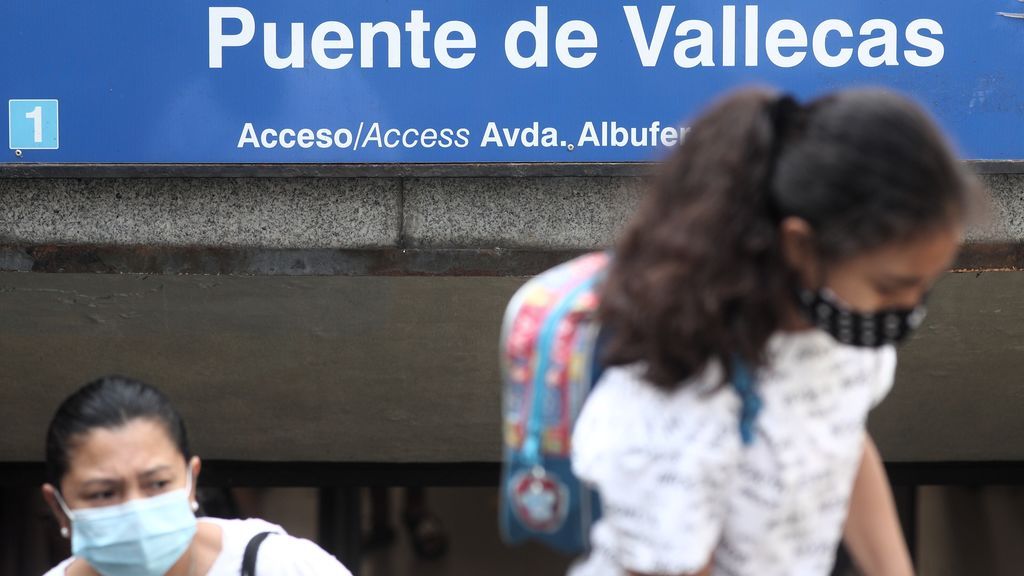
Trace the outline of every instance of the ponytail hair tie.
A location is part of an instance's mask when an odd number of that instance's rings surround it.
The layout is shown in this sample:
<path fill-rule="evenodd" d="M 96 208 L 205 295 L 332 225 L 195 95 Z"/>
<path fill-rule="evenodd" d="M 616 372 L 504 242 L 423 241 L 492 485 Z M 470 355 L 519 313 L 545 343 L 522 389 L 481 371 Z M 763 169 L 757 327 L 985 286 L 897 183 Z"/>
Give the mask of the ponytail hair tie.
<path fill-rule="evenodd" d="M 770 106 L 769 113 L 772 121 L 773 135 L 777 151 L 785 137 L 794 123 L 794 119 L 803 106 L 796 100 L 794 96 L 788 93 L 784 93 L 777 98 Z"/>
<path fill-rule="evenodd" d="M 796 121 L 796 117 L 802 109 L 801 104 L 790 93 L 783 93 L 767 105 L 767 113 L 772 132 L 767 166 L 764 173 L 763 192 L 764 202 L 769 218 L 776 222 L 782 219 L 783 214 L 778 204 L 773 185 L 777 166 L 785 142 Z"/>

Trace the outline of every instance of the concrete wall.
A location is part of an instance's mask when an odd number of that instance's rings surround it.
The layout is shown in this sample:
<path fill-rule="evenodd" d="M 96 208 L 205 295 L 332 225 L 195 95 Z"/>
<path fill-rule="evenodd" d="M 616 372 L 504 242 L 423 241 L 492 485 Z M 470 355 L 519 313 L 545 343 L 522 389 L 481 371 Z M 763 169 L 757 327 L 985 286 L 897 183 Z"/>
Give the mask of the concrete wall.
<path fill-rule="evenodd" d="M 635 178 L 532 178 L 0 179 L 0 462 L 41 460 L 44 426 L 61 398 L 88 378 L 114 371 L 140 376 L 166 389 L 187 417 L 199 453 L 216 459 L 384 462 L 485 462 L 499 459 L 500 387 L 495 359 L 498 325 L 504 303 L 525 276 L 577 251 L 608 245 L 639 199 L 643 182 Z M 1000 175 L 986 177 L 993 191 L 993 221 L 971 229 L 971 271 L 950 276 L 938 287 L 927 327 L 904 351 L 896 389 L 871 423 L 888 458 L 899 461 L 1024 460 L 1024 389 L 1016 381 L 1024 366 L 1024 303 L 1017 302 L 1024 274 L 1007 270 L 1020 262 L 1024 225 L 1024 177 Z"/>
<path fill-rule="evenodd" d="M 0 242 L 43 244 L 60 243 L 285 248 L 306 249 L 324 248 L 345 249 L 401 247 L 587 249 L 606 244 L 633 208 L 640 195 L 640 180 L 611 178 L 433 179 L 345 178 L 249 179 L 90 179 L 86 180 L 0 179 Z"/>

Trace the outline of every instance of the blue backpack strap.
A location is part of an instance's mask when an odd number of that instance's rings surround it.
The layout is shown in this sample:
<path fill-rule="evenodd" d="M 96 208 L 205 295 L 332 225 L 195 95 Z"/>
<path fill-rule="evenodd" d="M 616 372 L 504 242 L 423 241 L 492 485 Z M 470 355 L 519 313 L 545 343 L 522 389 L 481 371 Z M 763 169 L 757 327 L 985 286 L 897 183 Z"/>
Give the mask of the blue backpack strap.
<path fill-rule="evenodd" d="M 602 376 L 604 371 L 607 367 L 604 361 L 604 353 L 610 339 L 611 333 L 610 329 L 601 326 L 599 327 L 597 336 L 594 342 L 594 347 L 591 359 L 590 374 L 591 378 L 590 387 L 591 391 Z"/>
<path fill-rule="evenodd" d="M 738 357 L 734 357 L 731 365 L 733 386 L 741 398 L 742 404 L 740 419 L 740 431 L 743 444 L 749 446 L 754 442 L 754 426 L 757 417 L 763 407 L 763 403 L 755 388 L 755 380 L 745 362 Z"/>
<path fill-rule="evenodd" d="M 594 341 L 594 347 L 591 358 L 590 373 L 591 380 L 590 385 L 591 391 L 598 382 L 607 366 L 605 363 L 605 351 L 610 340 L 612 331 L 603 325 L 599 325 L 597 335 Z M 596 281 L 601 284 L 606 278 L 614 256 L 614 250 L 608 250 L 606 253 L 609 259 L 609 265 L 598 273 Z"/>
<path fill-rule="evenodd" d="M 524 461 L 529 465 L 538 466 L 541 461 L 541 437 L 543 430 L 543 414 L 544 392 L 547 388 L 546 381 L 550 359 L 558 327 L 577 298 L 582 294 L 592 289 L 599 280 L 598 275 L 594 275 L 573 288 L 548 314 L 541 326 L 537 342 L 537 358 L 534 370 L 531 405 L 526 427 L 522 451 Z"/>

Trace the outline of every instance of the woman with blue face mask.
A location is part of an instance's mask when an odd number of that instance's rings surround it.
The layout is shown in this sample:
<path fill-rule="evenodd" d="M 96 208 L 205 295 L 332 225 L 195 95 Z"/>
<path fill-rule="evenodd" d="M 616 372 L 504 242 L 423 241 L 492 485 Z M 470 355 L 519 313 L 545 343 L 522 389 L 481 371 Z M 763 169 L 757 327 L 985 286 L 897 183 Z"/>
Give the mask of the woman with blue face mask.
<path fill-rule="evenodd" d="M 352 576 L 341 563 L 312 542 L 288 536 L 281 528 L 260 520 L 196 519 L 195 486 L 202 466 L 199 458 L 190 454 L 184 422 L 162 393 L 144 383 L 120 377 L 107 377 L 85 385 L 62 403 L 50 424 L 46 444 L 48 482 L 41 489 L 60 525 L 62 536 L 71 539 L 73 556 L 49 571 L 45 576 L 235 576 L 241 573 L 247 547 L 256 552 L 255 576 L 312 575 Z"/>

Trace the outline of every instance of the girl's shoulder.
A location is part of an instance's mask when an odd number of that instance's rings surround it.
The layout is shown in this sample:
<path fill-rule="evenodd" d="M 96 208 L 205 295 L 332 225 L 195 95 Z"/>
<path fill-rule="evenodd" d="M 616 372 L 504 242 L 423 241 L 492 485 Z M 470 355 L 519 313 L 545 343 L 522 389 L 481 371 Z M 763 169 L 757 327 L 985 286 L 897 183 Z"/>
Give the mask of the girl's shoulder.
<path fill-rule="evenodd" d="M 739 447 L 738 418 L 742 400 L 728 387 L 722 385 L 722 371 L 719 366 L 712 364 L 674 390 L 667 391 L 657 388 L 644 378 L 644 368 L 640 365 L 608 368 L 586 400 L 574 427 L 571 446 L 574 468 L 580 477 L 597 479 L 603 466 L 640 453 L 660 452 L 668 458 L 674 452 L 685 450 L 693 456 L 705 452 L 717 458 L 731 456 Z"/>
<path fill-rule="evenodd" d="M 272 533 L 262 542 L 257 557 L 257 573 L 269 576 L 299 576 L 324 574 L 331 576 L 351 576 L 349 572 L 337 559 L 309 540 L 291 536 L 280 526 L 259 519 L 231 520 L 215 518 L 202 518 L 201 521 L 216 525 L 222 529 L 222 550 L 210 571 L 209 576 L 231 575 L 236 576 L 239 572 L 246 547 L 251 539 L 257 535 L 266 532 Z"/>
<path fill-rule="evenodd" d="M 602 416 L 618 420 L 621 425 L 631 421 L 639 423 L 665 416 L 674 418 L 689 409 L 698 409 L 704 412 L 731 412 L 732 408 L 738 407 L 736 394 L 728 393 L 728 388 L 723 385 L 723 372 L 717 363 L 711 363 L 702 371 L 683 382 L 674 390 L 663 390 L 650 383 L 644 376 L 644 366 L 640 364 L 608 368 L 587 398 L 583 410 L 590 413 L 589 417 Z"/>

